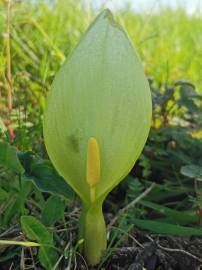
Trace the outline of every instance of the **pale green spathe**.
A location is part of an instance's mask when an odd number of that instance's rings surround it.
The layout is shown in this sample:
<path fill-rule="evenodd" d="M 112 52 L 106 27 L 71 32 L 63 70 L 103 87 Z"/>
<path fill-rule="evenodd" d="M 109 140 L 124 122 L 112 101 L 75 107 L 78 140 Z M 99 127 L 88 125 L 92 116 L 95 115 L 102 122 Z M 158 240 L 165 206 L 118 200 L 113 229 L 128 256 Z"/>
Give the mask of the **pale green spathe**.
<path fill-rule="evenodd" d="M 44 120 L 44 134 L 46 147 L 51 160 L 59 172 L 79 195 L 86 205 L 90 204 L 90 190 L 86 178 L 86 162 L 87 144 L 90 137 L 96 138 L 100 151 L 100 167 L 101 171 L 100 181 L 96 188 L 97 198 L 102 201 L 110 190 L 122 180 L 124 176 L 128 174 L 142 150 L 149 132 L 151 116 L 151 97 L 149 87 L 143 71 L 142 65 L 125 32 L 114 20 L 109 10 L 105 10 L 97 17 L 64 64 L 56 76 L 49 95 Z"/>

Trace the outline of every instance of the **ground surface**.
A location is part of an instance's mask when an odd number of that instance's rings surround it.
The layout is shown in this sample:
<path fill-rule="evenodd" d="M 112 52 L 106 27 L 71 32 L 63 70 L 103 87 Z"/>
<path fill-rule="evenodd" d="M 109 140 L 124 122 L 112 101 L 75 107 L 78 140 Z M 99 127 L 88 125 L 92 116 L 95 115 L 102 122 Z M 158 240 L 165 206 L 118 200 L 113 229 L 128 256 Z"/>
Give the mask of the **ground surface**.
<path fill-rule="evenodd" d="M 143 247 L 135 245 L 127 247 L 123 247 L 116 251 L 111 258 L 106 267 L 106 269 L 119 269 L 142 270 L 144 266 L 148 270 L 198 270 L 202 264 L 202 238 L 195 237 L 195 238 L 158 237 L 154 237 L 152 242 L 152 237 L 138 232 L 137 237 Z"/>
<path fill-rule="evenodd" d="M 197 270 L 202 269 L 202 237 L 198 237 L 182 238 L 178 237 L 152 236 L 139 231 L 134 235 L 140 244 L 130 243 L 125 242 L 125 246 L 117 249 L 106 263 L 101 269 L 114 270 L 121 269 L 136 270 L 140 270 L 144 269 L 151 270 Z M 84 265 L 80 265 L 78 269 L 86 269 Z"/>

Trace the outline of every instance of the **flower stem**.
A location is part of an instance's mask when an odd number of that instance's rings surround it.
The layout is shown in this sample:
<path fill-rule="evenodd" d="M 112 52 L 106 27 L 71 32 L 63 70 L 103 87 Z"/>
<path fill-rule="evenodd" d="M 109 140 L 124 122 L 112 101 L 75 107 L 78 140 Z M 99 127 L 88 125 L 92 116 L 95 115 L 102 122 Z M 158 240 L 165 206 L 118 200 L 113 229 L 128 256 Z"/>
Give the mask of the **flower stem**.
<path fill-rule="evenodd" d="M 84 205 L 82 212 L 80 222 L 80 238 L 84 238 L 84 249 L 83 251 L 87 260 L 90 265 L 96 265 L 99 263 L 103 253 L 106 249 L 106 227 L 102 210 L 102 203 L 98 202 L 97 202 L 89 206 L 87 209 Z"/>

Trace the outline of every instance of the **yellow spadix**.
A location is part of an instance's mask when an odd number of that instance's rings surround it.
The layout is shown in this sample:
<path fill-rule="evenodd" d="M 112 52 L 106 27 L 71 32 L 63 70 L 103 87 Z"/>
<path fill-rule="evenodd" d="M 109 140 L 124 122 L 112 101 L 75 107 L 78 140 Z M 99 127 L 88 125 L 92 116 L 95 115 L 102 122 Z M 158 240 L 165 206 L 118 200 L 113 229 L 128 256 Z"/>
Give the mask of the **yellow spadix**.
<path fill-rule="evenodd" d="M 88 185 L 89 183 L 91 198 L 91 202 L 94 202 L 95 200 L 96 185 L 99 183 L 100 179 L 100 155 L 99 146 L 95 138 L 91 137 L 88 142 L 87 161 L 87 173 L 86 178 Z"/>

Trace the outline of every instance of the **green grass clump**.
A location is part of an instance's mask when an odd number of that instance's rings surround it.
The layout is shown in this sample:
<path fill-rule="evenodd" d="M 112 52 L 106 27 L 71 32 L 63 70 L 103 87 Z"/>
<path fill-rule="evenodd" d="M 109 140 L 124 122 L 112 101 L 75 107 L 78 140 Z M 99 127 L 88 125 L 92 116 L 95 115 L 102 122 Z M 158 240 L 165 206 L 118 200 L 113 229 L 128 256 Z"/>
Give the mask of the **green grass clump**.
<path fill-rule="evenodd" d="M 45 1 L 25 1 L 12 3 L 11 18 L 11 43 L 12 75 L 14 83 L 14 109 L 12 113 L 14 121 L 17 126 L 16 120 L 20 115 L 21 123 L 21 133 L 18 138 L 20 143 L 24 134 L 28 128 L 38 140 L 40 140 L 42 127 L 41 120 L 41 114 L 44 110 L 45 98 L 46 94 L 55 75 L 65 58 L 70 52 L 86 29 L 89 24 L 98 12 L 98 11 L 84 4 L 84 1 L 60 0 L 49 3 Z M 200 30 L 202 27 L 202 18 L 196 14 L 191 16 L 186 14 L 185 10 L 181 9 L 174 11 L 166 9 L 162 9 L 159 13 L 140 14 L 136 13 L 130 8 L 115 13 L 118 20 L 127 30 L 144 64 L 145 71 L 148 77 L 153 78 L 158 84 L 170 83 L 177 79 L 181 79 L 192 82 L 197 88 L 197 92 L 201 92 L 202 78 L 199 71 L 202 69 L 202 37 Z M 2 49 L 0 53 L 0 75 L 1 97 L 0 108 L 3 116 L 6 116 L 6 95 L 7 95 L 5 74 L 6 66 L 6 56 L 5 41 L 4 34 L 0 40 L 0 45 Z M 0 5 L 0 33 L 6 33 L 6 6 L 3 0 Z M 27 138 L 23 145 L 29 146 L 30 142 Z M 33 128 L 37 126 L 37 130 Z"/>
<path fill-rule="evenodd" d="M 124 12 L 122 20 L 125 22 L 125 26 L 128 30 L 129 34 L 133 37 L 133 41 L 138 47 L 141 57 L 145 62 L 145 69 L 148 75 L 153 77 L 158 81 L 173 81 L 180 78 L 193 82 L 198 87 L 200 92 L 202 91 L 201 86 L 202 79 L 199 71 L 202 67 L 202 37 L 201 33 L 202 23 L 202 18 L 198 15 L 188 15 L 182 8 L 175 11 L 167 9 L 163 9 L 158 14 L 135 14 L 131 11 Z"/>

